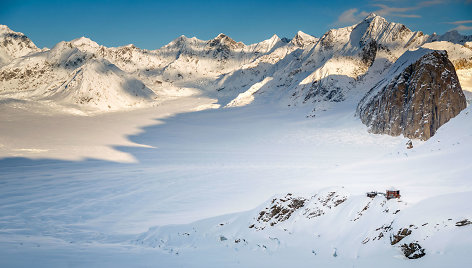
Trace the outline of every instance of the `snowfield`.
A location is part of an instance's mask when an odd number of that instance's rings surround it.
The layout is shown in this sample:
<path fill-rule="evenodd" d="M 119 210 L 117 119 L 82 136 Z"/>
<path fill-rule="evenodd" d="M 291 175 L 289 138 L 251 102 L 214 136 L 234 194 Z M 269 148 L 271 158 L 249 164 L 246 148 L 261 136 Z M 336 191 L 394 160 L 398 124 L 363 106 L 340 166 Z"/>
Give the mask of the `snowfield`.
<path fill-rule="evenodd" d="M 31 151 L 17 151 L 26 157 L 9 157 L 1 160 L 0 230 L 1 266 L 73 266 L 112 267 L 147 266 L 168 267 L 275 266 L 288 265 L 307 266 L 320 265 L 361 267 L 381 262 L 387 266 L 440 267 L 453 263 L 459 266 L 468 262 L 471 245 L 472 225 L 456 226 L 458 222 L 472 219 L 470 205 L 472 186 L 469 177 L 471 170 L 469 154 L 472 145 L 470 107 L 441 128 L 435 136 L 426 142 L 414 141 L 414 148 L 407 151 L 404 138 L 369 134 L 353 113 L 341 105 L 315 118 L 305 118 L 306 110 L 276 106 L 258 105 L 171 115 L 159 112 L 159 107 L 128 114 L 113 113 L 104 118 L 51 114 L 41 116 L 46 123 L 31 126 L 31 133 L 43 134 L 34 139 L 38 144 L 21 145 Z M 275 198 L 284 198 L 288 193 L 311 200 L 282 222 L 273 225 L 257 222 L 258 215 Z M 14 122 L 2 115 L 2 121 L 11 124 L 2 130 L 2 138 L 23 140 L 16 131 L 41 117 L 19 107 L 10 107 L 8 111 L 15 111 Z M 413 232 L 401 242 L 418 242 L 427 254 L 419 260 L 409 260 L 403 256 L 400 245 L 391 245 L 391 236 L 403 228 L 409 228 Z M 364 193 L 372 190 L 383 191 L 393 185 L 401 190 L 402 198 L 387 201 L 382 195 L 370 200 Z M 315 200 L 321 196 L 324 200 L 332 191 L 347 199 L 337 206 L 325 207 Z M 86 147 L 69 154 L 57 137 L 48 142 L 48 135 L 59 132 L 71 146 Z M 306 208 L 311 212 L 323 211 L 319 217 L 307 218 Z M 83 126 L 104 123 L 104 129 Z M 382 227 L 392 226 L 377 240 Z M 95 141 L 90 144 L 77 137 L 87 137 Z M 113 124 L 122 119 L 135 124 Z M 48 121 L 62 123 L 53 128 Z M 253 223 L 264 228 L 249 228 Z M 111 139 L 97 138 L 107 134 Z M 40 151 L 47 143 L 49 150 Z M 182 106 L 173 111 L 182 111 Z"/>

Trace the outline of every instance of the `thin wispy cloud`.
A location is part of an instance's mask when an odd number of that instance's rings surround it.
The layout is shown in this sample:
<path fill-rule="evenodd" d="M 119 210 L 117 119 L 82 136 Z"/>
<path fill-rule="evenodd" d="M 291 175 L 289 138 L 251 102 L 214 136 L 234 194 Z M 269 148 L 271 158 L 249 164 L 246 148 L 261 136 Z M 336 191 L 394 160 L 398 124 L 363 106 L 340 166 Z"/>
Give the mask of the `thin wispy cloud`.
<path fill-rule="evenodd" d="M 465 31 L 472 30 L 472 26 L 460 25 L 452 29 L 453 30 L 461 31 Z"/>
<path fill-rule="evenodd" d="M 472 20 L 460 20 L 462 21 L 447 22 L 450 24 L 458 25 L 463 24 L 467 24 L 472 23 Z"/>
<path fill-rule="evenodd" d="M 444 3 L 444 0 L 433 0 L 429 1 L 421 1 L 414 5 L 410 6 L 405 6 L 401 7 L 388 5 L 384 3 L 375 3 L 370 5 L 376 8 L 373 12 L 381 16 L 397 17 L 412 18 L 421 18 L 420 14 L 411 13 L 414 11 L 427 7 Z M 345 10 L 338 18 L 337 21 L 332 24 L 334 26 L 342 26 L 352 24 L 358 22 L 370 13 L 366 11 L 360 11 L 356 8 Z"/>
<path fill-rule="evenodd" d="M 415 14 L 406 14 L 404 13 L 422 8 L 418 6 L 408 7 L 399 8 L 401 7 L 391 7 L 384 4 L 375 4 L 371 6 L 374 6 L 380 8 L 374 12 L 381 16 L 385 16 L 404 17 L 415 18 L 419 18 L 422 16 Z"/>
<path fill-rule="evenodd" d="M 335 22 L 330 25 L 335 27 L 342 26 L 351 25 L 358 22 L 369 14 L 368 12 L 364 11 L 360 11 L 356 8 L 352 8 L 354 9 L 349 9 L 340 14 L 340 15 Z"/>
<path fill-rule="evenodd" d="M 341 25 L 346 25 L 358 22 L 358 21 L 364 17 L 366 17 L 369 13 L 364 11 L 360 11 L 356 8 L 352 8 L 354 9 L 349 9 L 345 11 L 339 16 L 337 21 L 334 24 L 338 26 Z"/>
<path fill-rule="evenodd" d="M 466 25 L 468 24 L 472 24 L 472 20 L 461 20 L 457 21 L 447 22 L 449 24 L 456 25 L 458 25 L 450 30 L 463 31 L 467 31 L 472 30 L 472 25 Z"/>

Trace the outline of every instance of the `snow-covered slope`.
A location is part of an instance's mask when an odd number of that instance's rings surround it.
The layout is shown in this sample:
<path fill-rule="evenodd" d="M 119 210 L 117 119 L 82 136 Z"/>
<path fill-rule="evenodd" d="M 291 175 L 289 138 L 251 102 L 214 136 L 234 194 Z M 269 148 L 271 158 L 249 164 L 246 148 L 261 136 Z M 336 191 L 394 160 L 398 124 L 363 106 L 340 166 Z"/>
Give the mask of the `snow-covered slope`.
<path fill-rule="evenodd" d="M 155 227 L 140 236 L 133 242 L 140 246 L 147 246 L 164 253 L 185 257 L 197 252 L 204 254 L 210 248 L 225 255 L 225 249 L 234 250 L 242 260 L 247 261 L 252 252 L 257 252 L 261 255 L 277 255 L 291 252 L 292 259 L 308 259 L 299 263 L 312 262 L 317 263 L 334 262 L 338 257 L 348 263 L 370 263 L 381 262 L 388 267 L 409 265 L 406 260 L 422 258 L 439 260 L 440 265 L 446 265 L 449 260 L 440 256 L 444 254 L 457 256 L 457 264 L 462 263 L 464 251 L 451 246 L 458 240 L 465 245 L 472 243 L 471 235 L 472 215 L 465 205 L 471 192 L 440 196 L 412 205 L 401 199 L 387 200 L 384 195 L 379 194 L 372 198 L 361 195 L 352 195 L 343 188 L 328 188 L 311 195 L 295 195 L 291 193 L 274 197 L 256 209 L 248 212 L 201 221 L 186 225 Z M 296 254 L 289 249 L 296 249 Z"/>
<path fill-rule="evenodd" d="M 147 247 L 156 252 L 173 257 L 175 263 L 184 260 L 198 260 L 193 266 L 215 266 L 214 262 L 202 260 L 198 257 L 213 253 L 218 260 L 235 260 L 229 266 L 240 266 L 257 267 L 262 265 L 277 266 L 288 264 L 307 267 L 323 264 L 336 267 L 372 267 L 380 263 L 387 267 L 435 267 L 467 265 L 468 256 L 472 243 L 472 211 L 469 206 L 471 194 L 467 173 L 471 167 L 467 159 L 462 159 L 471 148 L 470 129 L 472 124 L 469 106 L 466 111 L 455 118 L 428 141 L 416 144 L 414 149 L 399 149 L 398 153 L 383 156 L 342 168 L 330 167 L 330 172 L 321 176 L 330 183 L 349 182 L 350 186 L 342 186 L 323 188 L 313 192 L 283 192 L 272 197 L 255 208 L 248 211 L 215 217 L 185 224 L 156 226 L 130 240 L 133 245 Z M 384 191 L 391 188 L 389 182 L 400 188 L 401 198 L 387 200 Z M 445 184 L 435 189 L 433 185 L 445 179 Z M 369 191 L 377 191 L 376 197 L 365 196 Z M 287 184 L 291 184 L 295 178 L 286 178 Z"/>
<path fill-rule="evenodd" d="M 86 117 L 63 116 L 57 113 L 31 117 L 32 111 L 22 108 L 8 110 L 2 104 L 1 149 L 16 148 L 11 154 L 31 158 L 50 158 L 59 151 L 65 154 L 75 153 L 78 143 L 86 154 L 91 136 L 108 134 L 91 141 L 108 142 L 106 147 L 134 156 L 137 163 L 123 164 L 93 160 L 72 161 L 34 160 L 23 158 L 3 159 L 0 163 L 0 175 L 2 182 L 0 189 L 0 267 L 31 266 L 31 262 L 40 267 L 74 266 L 121 267 L 158 265 L 168 267 L 283 267 L 287 266 L 374 267 L 380 263 L 385 267 L 423 267 L 466 266 L 471 246 L 471 214 L 470 205 L 472 186 L 469 176 L 471 169 L 469 154 L 472 147 L 470 131 L 472 124 L 470 107 L 439 129 L 436 135 L 427 141 L 413 141 L 414 149 L 406 149 L 404 138 L 369 134 L 348 110 L 334 109 L 321 114 L 315 120 L 304 118 L 303 111 L 271 106 L 249 105 L 239 108 L 206 111 L 169 116 L 169 112 L 184 105 L 181 101 L 174 101 L 174 108 L 164 105 L 143 110 Z M 368 191 L 384 192 L 390 185 L 400 189 L 401 199 L 387 200 L 380 195 L 372 199 L 365 196 Z M 410 249 L 424 250 L 425 256 L 416 260 L 409 260 L 402 251 L 404 243 Z M 130 141 L 149 147 L 117 147 L 116 136 L 134 137 Z M 144 132 L 133 124 L 142 120 L 147 121 Z M 164 124 L 152 125 L 157 115 Z M 99 147 L 94 154 L 103 156 L 103 149 Z M 392 246 L 395 236 L 405 236 Z M 19 136 L 31 138 L 22 142 L 17 141 Z"/>

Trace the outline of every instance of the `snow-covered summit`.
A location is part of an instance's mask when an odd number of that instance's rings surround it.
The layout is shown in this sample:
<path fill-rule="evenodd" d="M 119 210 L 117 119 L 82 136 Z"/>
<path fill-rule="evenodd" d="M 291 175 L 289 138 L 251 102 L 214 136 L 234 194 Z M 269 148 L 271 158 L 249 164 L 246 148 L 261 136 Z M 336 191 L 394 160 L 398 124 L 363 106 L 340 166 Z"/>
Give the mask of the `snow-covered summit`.
<path fill-rule="evenodd" d="M 237 42 L 230 37 L 222 33 L 221 32 L 218 36 L 213 39 L 208 41 L 208 45 L 213 48 L 214 47 L 221 46 L 225 46 L 231 49 L 239 49 L 245 47 L 245 45 L 241 42 Z"/>
<path fill-rule="evenodd" d="M 301 48 L 304 48 L 311 45 L 315 44 L 319 39 L 315 37 L 305 33 L 301 31 L 298 31 L 296 35 L 290 40 L 290 43 Z"/>
<path fill-rule="evenodd" d="M 377 44 L 392 50 L 397 58 L 403 51 L 404 48 L 414 44 L 413 43 L 412 37 L 416 34 L 402 24 L 393 22 L 389 22 L 384 18 L 373 13 L 372 13 L 354 27 L 349 37 L 351 47 L 363 46 L 364 45 L 371 42 L 376 42 Z"/>
<path fill-rule="evenodd" d="M 0 25 L 0 66 L 8 63 L 13 59 L 27 55 L 36 52 L 41 51 L 36 46 L 27 36 L 20 32 L 16 32 L 11 30 L 8 26 L 4 25 Z"/>
<path fill-rule="evenodd" d="M 371 20 L 377 17 L 382 18 L 379 16 L 374 12 L 370 12 L 364 19 L 364 21 L 369 20 Z"/>
<path fill-rule="evenodd" d="M 468 36 L 462 35 L 456 30 L 451 30 L 441 35 L 437 36 L 431 38 L 431 41 L 448 41 L 453 43 L 464 44 L 467 42 L 472 41 L 472 36 Z"/>
<path fill-rule="evenodd" d="M 265 54 L 271 53 L 273 51 L 282 46 L 286 45 L 287 44 L 276 35 L 275 34 L 270 38 L 262 41 L 258 43 L 253 44 L 247 47 L 247 49 L 248 53 Z"/>
<path fill-rule="evenodd" d="M 94 41 L 86 37 L 81 37 L 70 41 L 71 45 L 78 48 L 83 51 L 92 52 L 90 53 L 96 52 L 96 50 L 100 48 L 100 45 L 99 45 Z"/>

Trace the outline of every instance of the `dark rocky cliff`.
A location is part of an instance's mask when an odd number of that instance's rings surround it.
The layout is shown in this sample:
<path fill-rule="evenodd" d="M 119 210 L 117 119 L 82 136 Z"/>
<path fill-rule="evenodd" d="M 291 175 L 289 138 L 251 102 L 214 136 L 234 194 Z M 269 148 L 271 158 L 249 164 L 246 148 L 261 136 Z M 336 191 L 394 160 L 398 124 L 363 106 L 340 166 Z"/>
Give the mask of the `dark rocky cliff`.
<path fill-rule="evenodd" d="M 467 106 L 466 101 L 455 70 L 445 51 L 431 51 L 420 58 L 415 62 L 407 67 L 399 74 L 393 77 L 386 83 L 381 83 L 379 89 L 371 91 L 359 104 L 357 112 L 362 122 L 367 125 L 372 133 L 385 134 L 396 136 L 402 134 L 406 137 L 426 140 L 435 134 L 438 128 L 460 113 Z"/>

